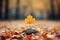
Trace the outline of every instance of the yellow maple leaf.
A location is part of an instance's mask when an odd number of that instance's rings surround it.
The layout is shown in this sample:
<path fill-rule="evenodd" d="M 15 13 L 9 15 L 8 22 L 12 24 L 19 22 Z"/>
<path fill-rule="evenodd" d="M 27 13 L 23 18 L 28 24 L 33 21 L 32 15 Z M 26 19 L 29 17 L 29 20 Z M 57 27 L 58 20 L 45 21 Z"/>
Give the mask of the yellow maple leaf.
<path fill-rule="evenodd" d="M 33 18 L 30 14 L 29 17 L 28 15 L 26 19 L 25 17 L 25 21 L 27 24 L 31 24 L 35 22 L 35 18 Z"/>

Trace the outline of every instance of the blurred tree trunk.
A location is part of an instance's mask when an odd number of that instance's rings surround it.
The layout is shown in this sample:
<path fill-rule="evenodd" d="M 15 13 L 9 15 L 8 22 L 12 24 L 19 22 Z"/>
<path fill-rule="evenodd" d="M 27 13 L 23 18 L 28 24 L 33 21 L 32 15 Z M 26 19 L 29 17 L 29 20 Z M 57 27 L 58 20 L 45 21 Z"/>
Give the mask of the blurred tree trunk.
<path fill-rule="evenodd" d="M 20 0 L 17 0 L 16 11 L 16 19 L 20 19 L 20 10 L 19 6 Z"/>
<path fill-rule="evenodd" d="M 0 0 L 0 20 L 2 19 L 2 15 L 1 17 L 2 11 L 2 0 Z"/>
<path fill-rule="evenodd" d="M 58 8 L 58 18 L 60 21 L 60 7 L 59 0 L 56 0 Z"/>
<path fill-rule="evenodd" d="M 8 0 L 5 0 L 6 5 L 5 10 L 5 19 L 8 19 Z"/>
<path fill-rule="evenodd" d="M 55 20 L 53 19 L 55 19 L 54 15 L 55 17 L 54 6 L 54 0 L 50 0 L 51 10 L 51 16 L 50 14 L 51 19 Z"/>

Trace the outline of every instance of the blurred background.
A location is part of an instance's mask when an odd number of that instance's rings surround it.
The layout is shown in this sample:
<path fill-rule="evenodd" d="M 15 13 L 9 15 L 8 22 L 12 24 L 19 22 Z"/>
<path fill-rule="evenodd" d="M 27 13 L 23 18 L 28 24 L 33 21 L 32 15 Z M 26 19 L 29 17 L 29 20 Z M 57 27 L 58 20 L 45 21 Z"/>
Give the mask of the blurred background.
<path fill-rule="evenodd" d="M 30 14 L 38 20 L 60 20 L 60 0 L 0 0 L 0 20 L 24 20 L 22 19 L 26 18 L 26 16 Z"/>

